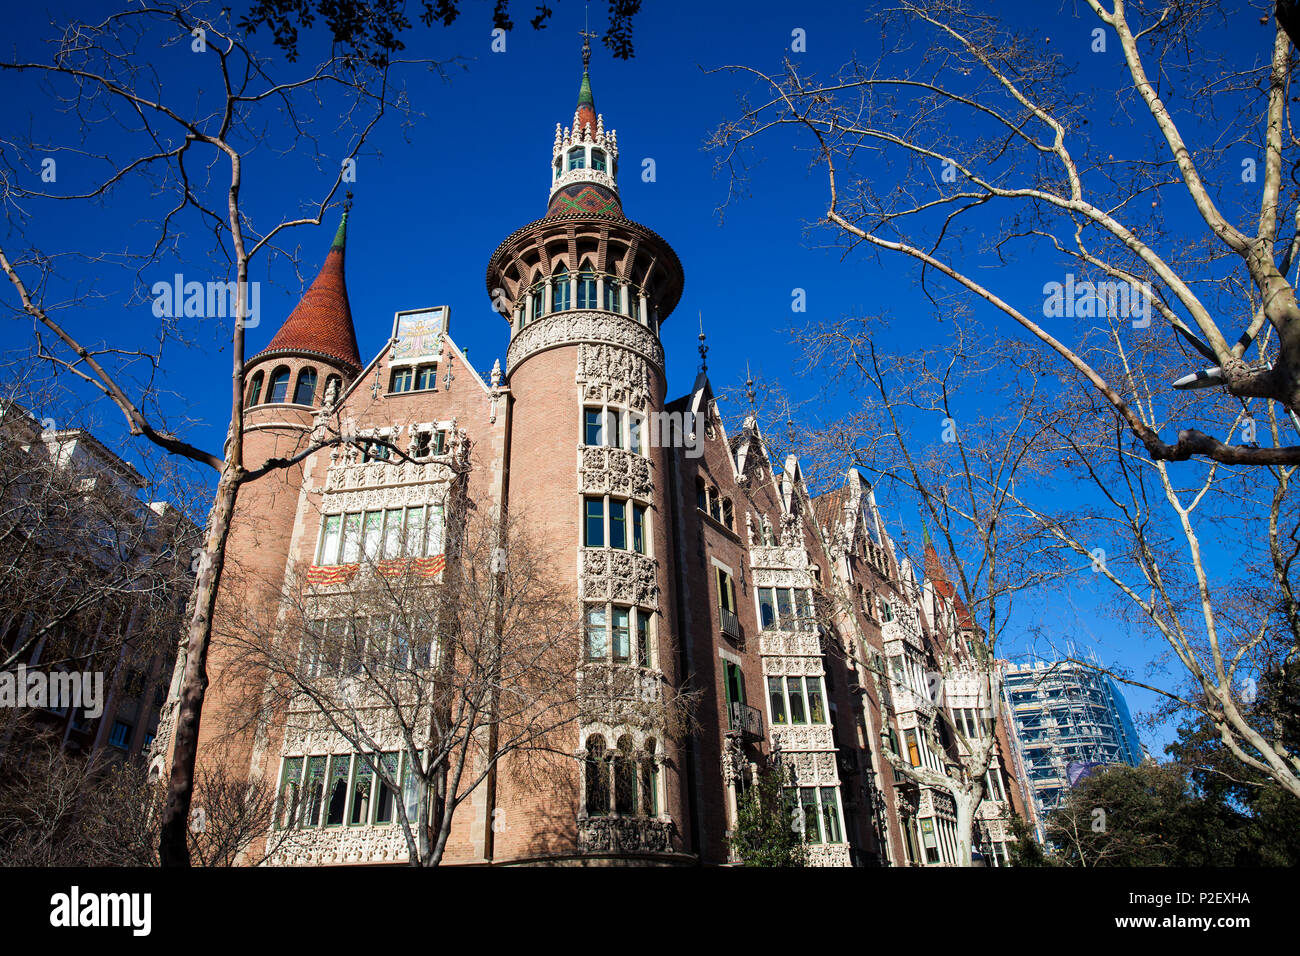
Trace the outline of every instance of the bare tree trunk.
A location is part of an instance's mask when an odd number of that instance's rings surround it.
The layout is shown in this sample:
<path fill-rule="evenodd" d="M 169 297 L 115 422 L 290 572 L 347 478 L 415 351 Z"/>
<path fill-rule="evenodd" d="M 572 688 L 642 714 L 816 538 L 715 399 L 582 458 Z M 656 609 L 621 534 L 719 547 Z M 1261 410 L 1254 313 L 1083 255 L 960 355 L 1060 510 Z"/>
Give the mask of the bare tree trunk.
<path fill-rule="evenodd" d="M 162 817 L 159 849 L 161 865 L 165 867 L 188 867 L 190 863 L 187 835 L 187 826 L 193 792 L 195 767 L 202 706 L 207 683 L 206 664 L 213 610 L 224 561 L 227 538 L 238 490 L 238 455 L 228 460 L 215 496 L 205 548 L 201 555 L 186 652 L 186 660 L 176 721 L 171 772 Z"/>

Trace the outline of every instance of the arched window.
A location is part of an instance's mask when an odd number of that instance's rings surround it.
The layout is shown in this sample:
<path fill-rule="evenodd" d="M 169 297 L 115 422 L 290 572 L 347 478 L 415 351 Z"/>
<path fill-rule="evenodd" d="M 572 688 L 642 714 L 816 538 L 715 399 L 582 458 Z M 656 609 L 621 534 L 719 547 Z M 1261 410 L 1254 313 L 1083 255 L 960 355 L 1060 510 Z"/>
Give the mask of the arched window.
<path fill-rule="evenodd" d="M 259 371 L 253 376 L 246 407 L 250 407 L 257 404 L 260 397 L 264 379 L 264 373 Z"/>
<path fill-rule="evenodd" d="M 286 402 L 290 377 L 290 370 L 283 366 L 278 368 L 272 373 L 267 394 L 267 403 L 281 403 Z"/>
<path fill-rule="evenodd" d="M 586 790 L 586 808 L 588 816 L 603 816 L 609 812 L 609 783 L 605 758 L 606 745 L 602 736 L 594 735 L 588 738 L 585 762 Z"/>
<path fill-rule="evenodd" d="M 585 148 L 578 147 L 571 150 L 568 154 L 568 164 L 567 168 L 570 170 L 585 168 L 586 164 L 585 155 Z"/>
<path fill-rule="evenodd" d="M 551 311 L 556 312 L 570 309 L 570 286 L 568 269 L 561 264 L 553 275 L 552 282 L 552 307 Z"/>
<path fill-rule="evenodd" d="M 648 739 L 645 746 L 645 754 L 642 759 L 641 770 L 642 804 L 642 814 L 651 817 L 657 816 L 659 812 L 658 805 L 658 772 L 656 748 L 656 742 L 652 739 Z"/>
<path fill-rule="evenodd" d="M 305 367 L 299 371 L 293 399 L 294 404 L 305 405 L 312 405 L 316 389 L 317 373 L 315 368 Z"/>
<path fill-rule="evenodd" d="M 593 170 L 601 171 L 605 171 L 607 167 L 606 158 L 606 154 L 601 150 L 597 149 L 593 149 L 591 155 L 591 162 Z"/>
<path fill-rule="evenodd" d="M 615 811 L 620 814 L 631 815 L 636 813 L 637 770 L 633 754 L 632 738 L 628 735 L 622 735 L 618 741 L 618 749 L 614 759 Z"/>
<path fill-rule="evenodd" d="M 578 281 L 577 309 L 593 309 L 598 308 L 597 299 L 597 280 L 595 272 L 588 268 L 580 273 Z"/>

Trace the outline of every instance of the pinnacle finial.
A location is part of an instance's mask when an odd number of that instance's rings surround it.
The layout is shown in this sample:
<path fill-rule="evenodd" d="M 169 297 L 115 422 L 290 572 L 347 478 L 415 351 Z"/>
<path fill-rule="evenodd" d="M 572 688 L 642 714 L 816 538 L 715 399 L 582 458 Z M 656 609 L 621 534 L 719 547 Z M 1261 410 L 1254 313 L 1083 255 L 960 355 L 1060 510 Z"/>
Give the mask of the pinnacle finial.
<path fill-rule="evenodd" d="M 701 360 L 700 369 L 700 373 L 707 373 L 707 353 L 709 349 L 706 343 L 706 337 L 703 329 L 702 314 L 702 310 L 699 311 L 699 344 L 698 348 Z"/>
<path fill-rule="evenodd" d="M 584 73 L 588 71 L 591 53 L 589 40 L 597 35 L 589 30 L 589 0 L 584 7 L 584 29 L 579 33 L 583 38 L 582 54 Z"/>
<path fill-rule="evenodd" d="M 756 411 L 755 404 L 755 385 L 749 365 L 747 360 L 746 366 L 747 378 L 745 383 L 747 399 L 752 412 Z"/>

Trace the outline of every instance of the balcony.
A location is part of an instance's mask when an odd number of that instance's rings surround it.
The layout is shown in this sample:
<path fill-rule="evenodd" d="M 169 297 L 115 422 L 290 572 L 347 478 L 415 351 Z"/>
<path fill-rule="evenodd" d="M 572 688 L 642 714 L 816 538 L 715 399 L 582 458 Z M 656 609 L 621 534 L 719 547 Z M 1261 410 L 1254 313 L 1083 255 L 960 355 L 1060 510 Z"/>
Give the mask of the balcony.
<path fill-rule="evenodd" d="M 721 623 L 722 634 L 738 644 L 742 638 L 742 633 L 738 618 L 734 611 L 724 607 L 719 607 L 719 615 Z"/>
<path fill-rule="evenodd" d="M 732 733 L 739 733 L 745 742 L 757 742 L 763 740 L 763 722 L 761 713 L 757 708 L 738 702 L 730 702 L 729 707 L 728 729 Z"/>

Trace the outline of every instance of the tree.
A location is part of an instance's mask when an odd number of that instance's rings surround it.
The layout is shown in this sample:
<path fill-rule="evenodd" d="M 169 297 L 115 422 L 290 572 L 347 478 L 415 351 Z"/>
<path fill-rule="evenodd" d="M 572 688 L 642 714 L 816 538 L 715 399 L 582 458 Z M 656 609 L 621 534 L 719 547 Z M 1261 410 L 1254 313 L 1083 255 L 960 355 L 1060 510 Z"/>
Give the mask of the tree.
<path fill-rule="evenodd" d="M 802 836 L 803 819 L 797 805 L 792 805 L 788 797 L 789 774 L 777 755 L 757 770 L 755 780 L 741 796 L 738 802 L 736 825 L 728 838 L 731 854 L 746 866 L 775 867 L 807 867 L 807 848 Z"/>
<path fill-rule="evenodd" d="M 65 752 L 57 736 L 36 733 L 27 739 L 20 759 L 11 762 L 0 786 L 0 865 L 30 867 L 71 866 L 141 867 L 158 865 L 158 834 L 165 791 L 145 774 L 142 766 L 99 754 L 89 757 Z M 190 822 L 188 833 L 192 856 L 203 866 L 228 866 L 256 841 L 265 841 L 269 853 L 296 839 L 296 832 L 270 830 L 273 791 L 257 782 L 235 781 L 219 766 L 199 774 L 205 804 Z"/>
<path fill-rule="evenodd" d="M 1105 93 L 1088 90 L 1045 38 L 1037 41 L 1015 24 L 960 0 L 903 0 L 869 19 L 883 40 L 879 58 L 853 61 L 824 80 L 789 58 L 778 75 L 743 65 L 722 68 L 756 79 L 761 93 L 713 134 L 719 167 L 744 180 L 748 147 L 788 126 L 806 138 L 812 164 L 827 173 L 828 203 L 819 217 L 844 244 L 915 262 L 926 295 L 956 290 L 986 310 L 991 329 L 1002 322 L 1088 384 L 1154 460 L 1181 461 L 1197 455 L 1223 463 L 1293 465 L 1300 461 L 1300 447 L 1291 436 L 1273 447 L 1223 441 L 1202 417 L 1205 402 L 1188 402 L 1171 444 L 1138 413 L 1119 385 L 1092 362 L 1085 345 L 1095 317 L 1114 315 L 1146 329 L 1154 311 L 1187 361 L 1174 389 L 1220 388 L 1239 400 L 1261 399 L 1285 413 L 1300 411 L 1300 312 L 1292 276 L 1300 244 L 1300 193 L 1285 184 L 1300 160 L 1300 142 L 1290 136 L 1292 48 L 1285 26 L 1295 18 L 1293 4 L 1279 3 L 1277 21 L 1255 50 L 1224 51 L 1221 29 L 1229 17 L 1241 23 L 1239 6 L 1206 2 L 1189 7 L 1086 0 L 1093 59 L 1079 77 L 1110 84 Z M 1045 281 L 1041 293 L 1024 291 L 1019 269 L 998 268 L 1025 255 Z M 1105 135 L 1109 121 L 1128 131 L 1134 110 L 1150 137 Z M 1115 64 L 1109 75 L 1095 63 Z M 1196 211 L 1181 217 L 1181 203 Z"/>
<path fill-rule="evenodd" d="M 42 78 L 55 108 L 43 115 L 65 112 L 80 118 L 82 131 L 110 123 L 119 133 L 91 150 L 50 137 L 4 144 L 6 161 L 26 164 L 5 170 L 1 185 L 11 225 L 19 236 L 26 235 L 32 203 L 104 202 L 130 185 L 145 189 L 160 227 L 150 250 L 121 258 L 139 271 L 180 247 L 184 224 L 214 239 L 208 265 L 222 299 L 213 317 L 230 330 L 231 413 L 220 454 L 196 446 L 170 430 L 155 377 L 166 344 L 187 339 L 174 311 L 162 309 L 153 350 L 130 343 L 84 343 L 71 333 L 54 305 L 59 262 L 75 258 L 101 266 L 107 261 L 100 251 L 47 253 L 33 245 L 18 256 L 0 248 L 0 265 L 17 300 L 15 314 L 34 321 L 39 359 L 112 403 L 123 416 L 129 432 L 186 461 L 209 469 L 218 478 L 196 564 L 197 578 L 190 606 L 168 799 L 163 815 L 161 854 L 162 865 L 188 865 L 186 837 L 213 609 L 227 555 L 226 542 L 240 487 L 324 447 L 352 441 L 335 420 L 319 441 L 289 460 L 243 461 L 243 429 L 245 334 L 253 315 L 250 271 L 255 257 L 285 253 L 276 244 L 292 228 L 320 224 L 336 200 L 349 166 L 388 111 L 409 112 L 410 106 L 389 76 L 395 67 L 430 61 L 367 61 L 343 49 L 295 73 L 260 52 L 230 22 L 230 11 L 213 3 L 163 0 L 90 22 L 74 20 L 65 27 L 49 60 L 5 60 L 0 70 Z M 254 216 L 248 207 L 246 161 L 256 149 L 274 149 L 284 163 L 296 156 L 315 168 L 315 199 L 288 198 L 291 209 Z M 84 157 L 81 182 L 63 192 L 23 185 L 39 181 L 42 158 Z M 160 49 L 181 54 L 188 47 L 194 69 L 175 70 L 164 85 L 157 66 Z M 314 128 L 322 106 L 337 108 L 341 121 L 323 137 Z"/>
<path fill-rule="evenodd" d="M 406 12 L 406 5 L 395 0 L 256 0 L 238 22 L 239 28 L 251 35 L 264 25 L 272 31 L 275 44 L 291 62 L 298 57 L 299 28 L 310 28 L 318 16 L 322 19 L 335 45 L 375 65 L 385 65 L 392 55 L 407 48 L 402 38 L 413 26 Z M 613 0 L 609 5 L 608 26 L 601 39 L 615 58 L 627 60 L 633 56 L 633 19 L 640 9 L 641 0 Z M 421 0 L 419 18 L 426 28 L 437 22 L 448 27 L 459 18 L 460 0 Z M 510 0 L 496 0 L 492 12 L 492 28 L 509 33 L 515 25 L 510 15 Z M 528 24 L 535 30 L 544 30 L 552 18 L 553 8 L 541 2 Z"/>

